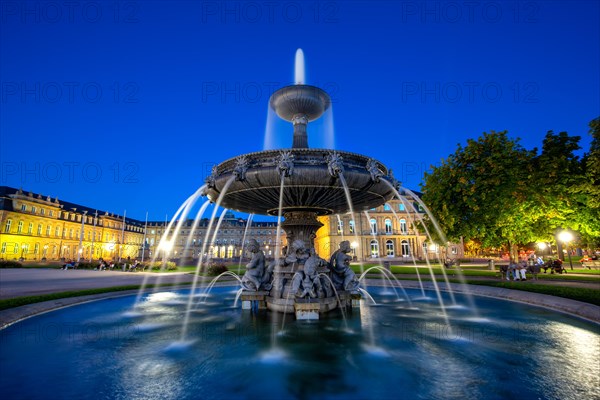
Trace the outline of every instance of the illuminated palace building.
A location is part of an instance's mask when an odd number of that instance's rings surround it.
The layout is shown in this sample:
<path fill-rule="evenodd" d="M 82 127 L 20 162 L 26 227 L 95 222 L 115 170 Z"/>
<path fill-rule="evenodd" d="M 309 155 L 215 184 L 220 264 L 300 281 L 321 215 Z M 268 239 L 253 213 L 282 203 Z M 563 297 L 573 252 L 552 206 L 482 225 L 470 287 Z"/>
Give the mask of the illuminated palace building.
<path fill-rule="evenodd" d="M 89 261 L 101 258 L 112 260 L 149 258 L 155 256 L 178 260 L 197 259 L 204 249 L 205 256 L 226 261 L 238 260 L 243 250 L 242 244 L 252 238 L 259 242 L 267 257 L 274 258 L 277 247 L 277 224 L 273 222 L 248 221 L 237 217 L 229 210 L 223 217 L 216 235 L 212 232 L 206 237 L 206 232 L 210 225 L 208 219 L 203 219 L 195 226 L 193 220 L 186 220 L 181 224 L 176 242 L 160 241 L 166 230 L 166 221 L 142 221 L 10 187 L 0 186 L 0 259 L 11 260 L 71 260 Z M 418 222 L 424 215 L 416 203 L 394 199 L 385 205 L 357 215 L 356 222 L 349 215 L 320 217 L 319 221 L 324 225 L 316 234 L 315 247 L 321 257 L 328 259 L 344 239 L 350 241 L 356 259 L 363 260 L 383 258 L 396 260 L 410 258 L 412 253 L 416 259 L 423 259 L 427 251 L 429 258 L 436 258 L 440 249 L 434 244 L 427 242 Z M 280 250 L 286 244 L 285 233 L 281 229 Z M 450 252 L 457 254 L 457 247 L 451 247 Z M 217 226 L 216 220 L 212 225 L 212 231 Z M 179 225 L 174 222 L 171 232 Z"/>

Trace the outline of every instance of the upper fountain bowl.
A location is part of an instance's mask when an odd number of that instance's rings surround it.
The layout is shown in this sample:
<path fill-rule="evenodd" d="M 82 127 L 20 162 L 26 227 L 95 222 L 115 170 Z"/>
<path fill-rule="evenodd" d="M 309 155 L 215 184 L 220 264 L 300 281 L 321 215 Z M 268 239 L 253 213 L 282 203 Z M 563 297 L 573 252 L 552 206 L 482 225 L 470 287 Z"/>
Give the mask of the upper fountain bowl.
<path fill-rule="evenodd" d="M 309 122 L 318 119 L 330 106 L 331 100 L 328 94 L 323 90 L 317 87 L 309 85 L 291 85 L 278 90 L 270 97 L 270 106 L 277 114 L 281 118 L 287 121 L 292 121 L 295 115 L 303 115 L 307 117 Z"/>
<path fill-rule="evenodd" d="M 222 193 L 221 205 L 226 208 L 246 213 L 278 215 L 279 203 L 283 213 L 290 211 L 311 211 L 321 215 L 342 214 L 350 211 L 350 205 L 346 196 L 342 176 L 355 211 L 363 211 L 383 204 L 394 196 L 394 188 L 399 184 L 388 169 L 378 161 L 362 155 L 354 153 L 321 149 L 296 148 L 294 149 L 272 150 L 250 153 L 225 161 L 214 167 L 212 173 L 206 180 L 206 194 L 212 202 L 217 202 Z M 284 179 L 283 194 L 281 183 Z"/>

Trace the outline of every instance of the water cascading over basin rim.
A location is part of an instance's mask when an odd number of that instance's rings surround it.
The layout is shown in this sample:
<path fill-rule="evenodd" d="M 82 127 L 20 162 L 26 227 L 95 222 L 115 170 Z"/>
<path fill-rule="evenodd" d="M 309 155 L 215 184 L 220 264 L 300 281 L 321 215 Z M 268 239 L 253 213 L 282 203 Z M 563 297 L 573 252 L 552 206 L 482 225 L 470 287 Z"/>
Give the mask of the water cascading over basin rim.
<path fill-rule="evenodd" d="M 320 215 L 347 213 L 350 209 L 340 180 L 335 171 L 331 171 L 331 157 L 335 154 L 347 185 L 355 211 L 362 211 L 384 204 L 394 196 L 393 190 L 383 180 L 393 184 L 398 184 L 383 163 L 355 153 L 322 149 L 295 148 L 295 149 L 272 150 L 250 153 L 224 161 L 213 169 L 213 174 L 207 179 L 208 185 L 206 193 L 210 200 L 216 201 L 227 182 L 235 175 L 235 179 L 231 184 L 221 200 L 221 205 L 226 208 L 248 213 L 277 215 L 279 206 L 281 178 L 285 180 L 282 201 L 282 211 L 313 211 Z M 281 172 L 281 160 L 286 155 L 291 159 L 290 163 L 291 171 Z"/>

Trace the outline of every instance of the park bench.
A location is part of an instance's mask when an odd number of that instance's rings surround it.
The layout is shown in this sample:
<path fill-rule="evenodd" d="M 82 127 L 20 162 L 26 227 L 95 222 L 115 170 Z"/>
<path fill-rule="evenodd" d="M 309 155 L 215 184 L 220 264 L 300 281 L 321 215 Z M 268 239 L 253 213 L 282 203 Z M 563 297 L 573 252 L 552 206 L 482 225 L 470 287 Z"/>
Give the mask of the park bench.
<path fill-rule="evenodd" d="M 583 261 L 582 259 L 581 263 L 582 267 L 590 269 L 595 268 L 593 269 L 597 269 L 600 268 L 600 260 L 589 260 Z"/>

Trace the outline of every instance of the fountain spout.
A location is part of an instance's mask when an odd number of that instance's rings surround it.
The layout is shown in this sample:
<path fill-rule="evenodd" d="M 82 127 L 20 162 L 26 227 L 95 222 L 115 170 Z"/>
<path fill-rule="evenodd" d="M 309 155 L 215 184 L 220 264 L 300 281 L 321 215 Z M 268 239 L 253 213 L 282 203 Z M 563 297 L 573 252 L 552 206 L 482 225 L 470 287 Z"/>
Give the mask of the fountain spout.
<path fill-rule="evenodd" d="M 295 55 L 295 78 L 294 80 L 296 85 L 303 85 L 305 82 L 305 73 L 304 54 L 302 49 L 298 48 Z"/>
<path fill-rule="evenodd" d="M 287 121 L 292 122 L 294 131 L 292 148 L 308 148 L 307 124 L 319 118 L 331 105 L 331 100 L 329 95 L 323 90 L 317 87 L 304 84 L 305 77 L 304 74 L 304 56 L 302 50 L 298 49 L 296 53 L 295 66 L 295 84 L 277 90 L 270 98 L 270 106 L 277 114 L 281 118 Z"/>

